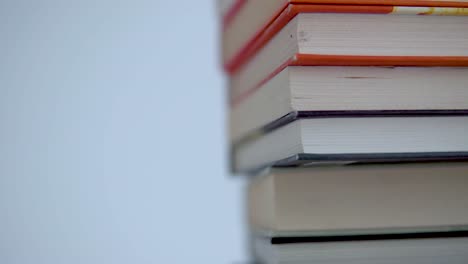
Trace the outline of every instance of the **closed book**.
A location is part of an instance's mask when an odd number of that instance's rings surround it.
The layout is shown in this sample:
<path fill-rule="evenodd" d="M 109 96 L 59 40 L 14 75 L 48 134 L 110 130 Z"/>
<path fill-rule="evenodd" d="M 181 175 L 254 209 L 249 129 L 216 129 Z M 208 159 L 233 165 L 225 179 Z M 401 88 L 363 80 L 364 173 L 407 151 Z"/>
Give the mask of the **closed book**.
<path fill-rule="evenodd" d="M 468 66 L 468 15 L 455 15 L 458 9 L 454 9 L 443 15 L 417 15 L 419 11 L 415 6 L 394 15 L 379 14 L 363 12 L 372 12 L 367 7 L 357 6 L 355 11 L 364 13 L 350 13 L 334 11 L 327 12 L 319 11 L 300 12 L 284 25 L 280 27 L 278 32 L 270 39 L 264 39 L 262 49 L 257 49 L 249 60 L 230 74 L 230 99 L 233 104 L 245 97 L 258 87 L 289 66 L 424 66 Z M 308 5 L 307 9 L 314 9 L 318 7 Z M 329 8 L 337 9 L 336 5 Z M 386 8 L 378 6 L 372 8 Z M 468 9 L 463 9 L 465 13 Z"/>
<path fill-rule="evenodd" d="M 468 110 L 468 68 L 460 67 L 352 67 L 320 66 L 315 67 L 299 66 L 289 66 L 262 85 L 231 106 L 230 117 L 230 142 L 234 143 L 262 130 L 270 124 L 290 114 L 295 113 L 301 115 L 306 112 L 314 112 L 318 115 L 323 112 L 334 113 L 359 112 L 363 114 L 369 114 L 373 112 L 389 112 L 405 114 L 412 113 L 441 113 L 449 111 L 459 111 Z"/>
<path fill-rule="evenodd" d="M 224 13 L 223 24 L 223 60 L 228 71 L 232 72 L 247 60 L 270 38 L 279 31 L 280 28 L 300 12 L 343 12 L 366 13 L 375 13 L 388 14 L 406 12 L 408 7 L 418 14 L 445 14 L 448 12 L 453 13 L 453 8 L 457 8 L 455 12 L 460 13 L 467 13 L 463 8 L 468 7 L 467 1 L 463 0 L 442 0 L 438 1 L 428 0 L 273 0 L 262 0 L 254 1 L 238 0 L 229 5 L 229 9 Z M 412 8 L 417 6 L 417 10 Z"/>
<path fill-rule="evenodd" d="M 446 162 L 444 163 L 418 163 L 375 165 L 333 166 L 320 166 L 308 168 L 282 169 L 270 169 L 255 177 L 250 183 L 248 189 L 248 208 L 251 230 L 258 235 L 272 238 L 323 237 L 355 235 L 424 233 L 468 230 L 468 212 L 465 207 L 468 202 L 468 162 Z"/>
<path fill-rule="evenodd" d="M 454 264 L 464 264 L 468 262 L 468 233 L 462 233 L 450 232 L 446 233 L 415 234 L 383 236 L 369 236 L 361 237 L 351 236 L 347 237 L 314 239 L 314 242 L 307 242 L 273 243 L 268 239 L 261 237 L 255 237 L 252 242 L 252 251 L 256 263 L 267 264 L 299 264 L 322 263 L 345 264 L 416 264 L 437 264 L 441 263 Z"/>
<path fill-rule="evenodd" d="M 317 114 L 313 112 L 307 112 L 302 116 L 292 116 L 269 131 L 264 130 L 234 145 L 233 150 L 233 166 L 235 171 L 242 172 L 254 171 L 267 166 L 291 166 L 300 163 L 304 165 L 318 163 L 346 163 L 389 162 L 427 160 L 468 159 L 468 116 L 463 114 L 459 115 L 452 114 L 446 115 L 432 113 L 427 116 L 421 115 L 403 115 L 399 113 L 375 112 L 366 114 L 361 112 L 322 112 Z"/>

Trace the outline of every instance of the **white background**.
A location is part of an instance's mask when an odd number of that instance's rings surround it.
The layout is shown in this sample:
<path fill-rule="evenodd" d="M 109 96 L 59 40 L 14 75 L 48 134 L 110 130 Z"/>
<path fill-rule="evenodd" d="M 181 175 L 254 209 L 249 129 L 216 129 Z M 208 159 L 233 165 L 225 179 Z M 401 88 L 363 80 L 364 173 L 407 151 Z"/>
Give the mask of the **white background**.
<path fill-rule="evenodd" d="M 225 137 L 225 100 L 222 74 L 219 69 L 217 16 L 214 1 L 131 0 L 54 1 L 13 0 L 0 2 L 0 264 L 147 263 L 232 263 L 245 260 L 243 238 L 242 181 L 228 177 Z"/>

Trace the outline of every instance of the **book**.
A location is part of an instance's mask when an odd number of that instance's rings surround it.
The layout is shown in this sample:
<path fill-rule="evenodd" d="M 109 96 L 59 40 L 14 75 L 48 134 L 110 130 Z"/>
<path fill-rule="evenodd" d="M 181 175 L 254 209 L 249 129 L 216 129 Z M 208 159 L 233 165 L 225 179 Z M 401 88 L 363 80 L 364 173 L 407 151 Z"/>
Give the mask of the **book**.
<path fill-rule="evenodd" d="M 460 158 L 465 159 L 468 155 L 468 115 L 428 116 L 411 116 L 391 115 L 387 116 L 383 113 L 368 116 L 357 113 L 348 112 L 349 117 L 344 117 L 344 113 L 338 113 L 338 116 L 327 116 L 326 112 L 317 117 L 313 112 L 310 116 L 294 117 L 262 134 L 257 135 L 236 144 L 233 151 L 233 159 L 234 170 L 240 172 L 254 171 L 263 167 L 275 165 L 293 165 L 299 156 L 305 159 L 307 163 L 321 162 L 334 163 L 345 163 L 379 161 L 394 161 L 427 159 L 431 160 Z"/>
<path fill-rule="evenodd" d="M 449 110 L 465 110 L 468 114 L 468 68 L 457 67 L 350 67 L 318 66 L 314 67 L 300 66 L 289 66 L 243 99 L 231 106 L 230 117 L 230 142 L 234 143 L 260 131 L 269 124 L 292 113 L 314 112 L 318 114 L 325 111 L 336 113 L 346 111 L 366 113 L 391 111 L 405 114 L 410 113 L 428 113 L 445 112 Z"/>
<path fill-rule="evenodd" d="M 394 13 L 406 7 L 418 7 L 421 13 L 430 13 L 431 8 L 438 7 L 441 11 L 440 7 L 464 8 L 468 7 L 467 0 L 451 0 L 447 1 L 443 0 L 437 1 L 427 0 L 273 0 L 260 0 L 256 1 L 236 0 L 230 7 L 228 11 L 224 13 L 223 23 L 223 59 L 226 69 L 231 72 L 257 51 L 253 47 L 258 45 L 259 40 L 270 37 L 276 33 L 279 27 L 277 26 L 279 21 L 284 20 L 286 22 L 297 14 L 298 6 L 314 6 L 318 7 L 323 6 L 353 6 L 360 5 L 367 6 L 370 11 L 376 6 L 382 7 L 380 13 Z"/>
<path fill-rule="evenodd" d="M 307 66 L 468 66 L 468 16 L 444 15 L 416 15 L 419 11 L 413 6 L 415 10 L 411 10 L 395 15 L 352 13 L 328 13 L 324 11 L 299 13 L 291 20 L 270 40 L 248 61 L 230 75 L 230 102 L 235 102 L 247 96 L 251 91 L 269 80 L 288 66 L 294 65 Z M 357 6 L 355 12 L 371 12 L 369 7 Z M 309 4 L 308 8 L 318 8 Z"/>
<path fill-rule="evenodd" d="M 441 263 L 456 264 L 464 264 L 468 262 L 468 233 L 441 233 L 439 234 L 433 234 L 409 236 L 387 236 L 381 237 L 369 236 L 368 238 L 354 237 L 341 237 L 342 241 L 337 241 L 333 239 L 330 241 L 324 240 L 309 242 L 272 243 L 270 240 L 262 237 L 255 237 L 252 242 L 252 249 L 255 263 L 270 264 L 298 264 L 321 263 L 346 264 L 404 264 L 408 263 L 415 264 L 437 264 Z"/>
<path fill-rule="evenodd" d="M 307 168 L 275 168 L 264 171 L 252 179 L 248 187 L 247 196 L 250 228 L 254 234 L 271 238 L 282 238 L 348 236 L 360 235 L 426 233 L 468 230 L 468 211 L 464 209 L 468 203 L 468 162 L 442 162 L 435 163 L 384 164 L 343 166 L 318 166 Z"/>

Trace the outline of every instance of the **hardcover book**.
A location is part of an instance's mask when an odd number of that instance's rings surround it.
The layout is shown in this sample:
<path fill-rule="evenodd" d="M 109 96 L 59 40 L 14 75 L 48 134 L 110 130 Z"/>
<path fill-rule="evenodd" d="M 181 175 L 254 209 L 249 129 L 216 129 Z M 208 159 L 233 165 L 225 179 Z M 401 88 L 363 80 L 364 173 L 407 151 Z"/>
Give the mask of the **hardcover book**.
<path fill-rule="evenodd" d="M 308 168 L 278 168 L 266 170 L 253 178 L 248 188 L 249 223 L 253 232 L 258 235 L 273 238 L 309 237 L 380 234 L 412 233 L 468 230 L 468 211 L 464 209 L 468 203 L 468 162 L 434 163 L 359 165 L 337 167 L 333 166 L 319 166 Z"/>
<path fill-rule="evenodd" d="M 288 22 L 300 12 L 342 12 L 394 14 L 396 13 L 433 14 L 467 14 L 468 1 L 464 0 L 385 0 L 258 0 L 254 1 L 238 0 L 231 4 L 229 10 L 225 12 L 223 23 L 223 60 L 228 71 L 232 72 L 242 64 L 250 57 Z"/>
<path fill-rule="evenodd" d="M 452 232 L 442 233 L 417 234 L 382 236 L 354 236 L 335 238 L 314 239 L 310 241 L 290 241 L 283 243 L 272 242 L 262 237 L 253 237 L 252 242 L 252 251 L 256 263 L 269 264 L 301 264 L 322 263 L 345 264 L 438 264 L 442 263 L 455 264 L 464 264 L 468 262 L 468 233 Z"/>
<path fill-rule="evenodd" d="M 406 115 L 382 112 L 376 112 L 369 114 L 359 112 L 355 113 L 351 112 L 323 112 L 318 115 L 313 112 L 307 112 L 300 116 L 294 115 L 280 123 L 274 125 L 263 134 L 253 135 L 236 144 L 233 150 L 233 170 L 240 172 L 253 172 L 266 166 L 282 166 L 305 165 L 328 163 L 340 164 L 407 161 L 456 159 L 463 160 L 468 158 L 468 116 L 464 113 L 437 113 L 410 115 Z"/>
<path fill-rule="evenodd" d="M 309 12 L 301 12 L 284 24 L 278 26 L 279 32 L 275 33 L 271 39 L 265 38 L 257 43 L 265 45 L 258 49 L 254 49 L 251 57 L 234 71 L 230 72 L 230 101 L 234 103 L 249 95 L 255 89 L 268 81 L 289 66 L 433 66 L 455 66 L 459 67 L 468 66 L 468 16 L 460 15 L 417 15 L 419 11 L 417 7 L 410 7 L 395 15 L 388 15 L 376 14 L 378 9 L 387 7 L 383 6 L 366 7 L 362 6 L 333 6 L 319 7 L 315 5 L 308 5 Z M 333 8 L 333 12 L 323 11 L 329 8 Z M 248 56 L 249 52 L 245 52 L 242 56 Z M 352 8 L 352 13 L 346 8 Z"/>
<path fill-rule="evenodd" d="M 423 113 L 432 114 L 451 112 L 468 112 L 468 68 L 457 67 L 352 67 L 318 66 L 314 67 L 300 66 L 289 66 L 271 79 L 231 105 L 230 114 L 230 141 L 234 143 L 244 138 L 268 129 L 269 125 L 294 114 L 298 115 L 313 112 L 317 115 L 322 113 L 347 115 L 347 112 L 364 114 L 381 113 L 398 113 L 402 115 Z"/>

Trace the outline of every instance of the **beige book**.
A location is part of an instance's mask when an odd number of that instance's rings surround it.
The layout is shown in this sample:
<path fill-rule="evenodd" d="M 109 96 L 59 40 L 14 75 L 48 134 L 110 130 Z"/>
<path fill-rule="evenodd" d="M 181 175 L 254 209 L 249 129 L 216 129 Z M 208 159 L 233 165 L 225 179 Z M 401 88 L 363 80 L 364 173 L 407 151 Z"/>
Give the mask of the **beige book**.
<path fill-rule="evenodd" d="M 468 162 L 463 162 L 450 163 L 390 164 L 383 165 L 327 166 L 310 168 L 272 169 L 252 181 L 248 189 L 249 220 L 253 230 L 269 236 L 297 236 L 347 234 L 422 232 L 462 230 L 468 226 Z"/>

